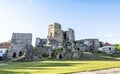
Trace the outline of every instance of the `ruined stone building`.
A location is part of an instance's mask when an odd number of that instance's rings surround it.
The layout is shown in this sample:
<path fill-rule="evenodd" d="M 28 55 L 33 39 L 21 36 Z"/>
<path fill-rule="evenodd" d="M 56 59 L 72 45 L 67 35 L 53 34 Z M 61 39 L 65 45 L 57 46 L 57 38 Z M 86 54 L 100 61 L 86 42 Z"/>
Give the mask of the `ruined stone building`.
<path fill-rule="evenodd" d="M 11 41 L 10 46 L 9 56 L 12 60 L 12 58 L 16 58 L 22 56 L 24 54 L 25 54 L 25 58 L 23 58 L 27 60 L 30 59 L 28 60 L 35 58 L 47 57 L 50 58 L 52 56 L 53 52 L 56 52 L 55 57 L 56 55 L 57 59 L 63 59 L 61 58 L 67 59 L 71 59 L 71 58 L 75 59 L 79 59 L 81 57 L 82 53 L 83 50 L 83 52 L 85 51 L 94 52 L 98 51 L 99 46 L 100 48 L 99 40 L 97 39 L 89 39 L 75 40 L 75 34 L 73 29 L 69 28 L 66 30 L 62 30 L 61 24 L 57 23 L 55 23 L 50 25 L 49 25 L 47 38 L 43 39 L 37 37 L 36 39 L 35 46 L 34 48 L 32 45 L 32 34 L 30 33 L 14 33 L 13 32 Z"/>
<path fill-rule="evenodd" d="M 88 52 L 95 52 L 98 51 L 99 46 L 100 47 L 99 40 L 98 39 L 82 39 L 82 40 L 75 40 L 75 34 L 74 34 L 74 30 L 73 29 L 69 28 L 67 30 L 64 31 L 64 30 L 62 30 L 61 24 L 58 23 L 54 23 L 54 24 L 49 25 L 49 28 L 48 28 L 48 36 L 47 36 L 47 39 L 40 39 L 40 38 L 36 38 L 36 45 L 35 46 L 41 49 L 43 49 L 41 51 L 43 51 L 42 53 L 49 51 L 47 49 L 49 49 L 50 51 L 48 53 L 50 52 L 50 55 L 52 53 L 51 50 L 54 50 L 54 49 L 59 48 L 61 49 L 61 47 L 63 52 L 61 52 L 58 55 L 56 55 L 59 58 L 59 56 L 62 57 L 64 56 L 64 58 L 80 58 L 81 55 L 81 51 L 85 52 L 85 51 L 88 51 Z M 51 50 L 50 50 L 49 46 L 51 47 Z M 47 50 L 47 51 L 43 51 L 43 50 Z M 67 51 L 69 51 L 69 53 Z M 47 46 L 44 45 L 47 45 Z M 47 46 L 48 46 L 48 47 Z M 70 57 L 71 56 L 71 57 Z"/>
<path fill-rule="evenodd" d="M 78 48 L 79 46 L 82 51 L 96 52 L 97 52 L 99 47 L 100 47 L 100 44 L 98 39 L 83 39 L 81 40 L 77 40 L 76 43 L 78 46 Z"/>
<path fill-rule="evenodd" d="M 52 42 L 51 41 L 54 41 L 55 42 L 54 40 L 56 40 L 58 44 L 57 44 L 58 46 L 62 46 L 64 40 L 67 40 L 71 42 L 75 41 L 75 35 L 74 35 L 74 30 L 70 28 L 68 28 L 68 30 L 64 31 L 64 30 L 62 30 L 61 25 L 59 23 L 54 23 L 54 24 L 49 25 L 49 28 L 48 28 L 48 36 L 47 36 L 48 41 L 47 41 L 49 45 L 50 43 L 52 44 Z M 52 40 L 50 41 L 50 40 Z"/>
<path fill-rule="evenodd" d="M 55 50 L 59 48 L 61 49 L 61 48 L 63 49 L 59 51 L 62 51 L 60 52 L 56 55 L 57 59 L 60 57 L 62 57 L 62 59 L 64 55 L 64 59 L 65 58 L 69 58 L 65 56 L 68 55 L 69 57 L 70 58 L 71 58 L 73 53 L 74 53 L 74 54 L 74 58 L 75 56 L 78 57 L 78 56 L 75 55 L 76 53 L 80 54 L 82 54 L 75 51 L 74 50 L 72 47 L 73 45 L 73 43 L 75 40 L 74 30 L 70 28 L 68 28 L 68 29 L 64 31 L 65 30 L 62 30 L 61 24 L 57 23 L 53 23 L 55 24 L 50 24 L 48 29 L 47 42 L 46 39 L 44 39 L 36 38 L 36 42 L 35 46 L 40 49 L 41 49 L 42 53 L 40 53 L 43 54 L 43 53 L 46 54 L 46 53 L 50 55 L 55 48 Z M 67 51 L 71 51 L 71 53 L 67 53 Z M 47 50 L 48 51 L 43 51 L 43 50 Z M 46 46 L 45 44 L 46 42 Z"/>
<path fill-rule="evenodd" d="M 47 44 L 47 39 L 41 39 L 37 37 L 36 40 L 35 47 L 39 47 L 43 46 Z"/>
<path fill-rule="evenodd" d="M 32 34 L 30 33 L 14 33 L 13 32 L 12 37 L 10 45 L 10 49 L 9 56 L 11 58 L 15 58 L 23 55 L 23 54 L 25 50 L 26 45 L 31 45 L 32 43 Z"/>

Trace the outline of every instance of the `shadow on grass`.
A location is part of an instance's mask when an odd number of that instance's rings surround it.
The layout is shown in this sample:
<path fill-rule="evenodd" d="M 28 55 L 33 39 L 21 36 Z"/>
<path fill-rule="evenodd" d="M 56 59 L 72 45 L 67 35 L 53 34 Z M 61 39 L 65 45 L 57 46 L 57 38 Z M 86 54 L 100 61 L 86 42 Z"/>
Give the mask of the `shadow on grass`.
<path fill-rule="evenodd" d="M 78 64 L 87 64 L 85 63 L 47 63 L 46 65 L 46 63 L 43 65 L 40 66 L 47 67 L 56 67 L 59 66 L 57 67 L 63 66 L 61 67 L 66 66 L 70 66 Z"/>
<path fill-rule="evenodd" d="M 27 73 L 23 73 L 10 71 L 2 70 L 0 70 L 0 74 L 29 74 Z"/>
<path fill-rule="evenodd" d="M 36 70 L 38 71 L 43 70 L 49 70 L 51 68 L 45 68 L 33 67 L 24 67 L 22 68 L 10 69 L 6 69 L 0 70 L 0 74 L 30 74 L 31 72 L 29 71 Z M 17 71 L 16 73 L 17 70 L 22 70 L 18 72 Z M 30 70 L 28 71 L 25 70 Z M 11 70 L 11 71 L 10 72 L 10 70 Z M 26 71 L 26 72 L 25 73 L 25 71 Z M 34 73 L 34 72 L 33 71 L 33 73 Z"/>
<path fill-rule="evenodd" d="M 43 63 L 39 65 L 40 64 L 35 65 L 31 65 L 29 64 L 26 66 L 22 66 L 17 68 L 13 68 L 13 71 L 8 71 L 7 69 L 3 69 L 3 71 L 1 68 L 0 73 L 1 74 L 29 74 L 29 72 L 22 72 L 22 70 L 37 70 L 38 71 L 43 70 L 44 71 L 53 69 L 57 67 L 59 68 L 60 67 L 67 67 L 79 64 L 88 64 L 86 63 L 62 63 L 64 62 L 60 63 L 54 63 L 50 62 L 52 63 Z M 14 72 L 14 69 L 16 71 L 17 70 L 21 70 L 21 72 Z M 49 69 L 49 67 L 50 67 L 50 68 Z"/>
<path fill-rule="evenodd" d="M 25 67 L 62 67 L 71 66 L 79 64 L 88 64 L 86 63 L 54 63 L 50 62 L 52 63 L 44 63 L 31 66 L 32 65 L 28 65 Z"/>

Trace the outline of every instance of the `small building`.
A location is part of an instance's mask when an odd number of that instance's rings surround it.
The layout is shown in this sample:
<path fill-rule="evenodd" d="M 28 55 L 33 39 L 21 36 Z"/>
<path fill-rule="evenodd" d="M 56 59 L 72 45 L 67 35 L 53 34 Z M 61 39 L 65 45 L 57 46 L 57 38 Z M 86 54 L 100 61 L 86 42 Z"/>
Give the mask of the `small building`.
<path fill-rule="evenodd" d="M 6 42 L 2 42 L 4 43 L 0 43 L 0 60 L 3 60 L 8 53 L 7 54 L 9 47 L 10 43 Z"/>
<path fill-rule="evenodd" d="M 107 54 L 114 54 L 115 53 L 115 49 L 114 46 L 107 42 L 106 42 L 103 47 L 99 48 L 99 51 L 102 52 L 106 53 Z"/>
<path fill-rule="evenodd" d="M 7 53 L 8 49 L 4 48 L 0 48 L 0 60 L 4 59 L 4 58 Z"/>

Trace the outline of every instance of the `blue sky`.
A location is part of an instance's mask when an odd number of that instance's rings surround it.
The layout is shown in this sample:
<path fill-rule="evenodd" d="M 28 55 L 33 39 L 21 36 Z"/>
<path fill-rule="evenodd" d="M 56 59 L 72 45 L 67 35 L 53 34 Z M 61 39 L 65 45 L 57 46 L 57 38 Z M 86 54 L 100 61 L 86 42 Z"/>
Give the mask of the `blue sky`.
<path fill-rule="evenodd" d="M 120 0 L 0 0 L 0 42 L 4 42 L 5 41 L 10 40 L 13 32 L 24 33 L 32 33 L 33 35 L 33 45 L 36 37 L 45 38 L 47 37 L 48 29 L 48 25 L 53 23 L 56 22 L 60 23 L 62 25 L 62 29 L 66 30 L 69 27 L 74 29 L 75 30 L 76 40 L 88 38 L 97 38 L 101 41 L 106 42 L 106 41 L 112 43 L 120 43 L 120 34 L 119 30 L 120 26 Z"/>

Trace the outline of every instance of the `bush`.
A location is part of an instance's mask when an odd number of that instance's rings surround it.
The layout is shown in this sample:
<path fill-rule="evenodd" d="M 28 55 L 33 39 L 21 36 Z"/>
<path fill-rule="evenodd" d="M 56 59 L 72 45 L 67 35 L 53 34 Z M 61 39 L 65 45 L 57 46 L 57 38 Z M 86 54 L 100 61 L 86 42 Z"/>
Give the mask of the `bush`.
<path fill-rule="evenodd" d="M 47 54 L 42 54 L 42 57 L 46 58 L 50 56 Z"/>
<path fill-rule="evenodd" d="M 56 55 L 63 52 L 63 49 L 61 48 L 57 48 L 53 50 L 52 49 L 51 57 L 54 58 L 56 57 Z"/>

